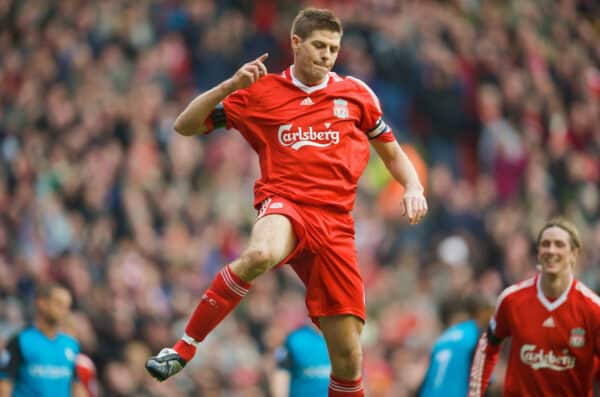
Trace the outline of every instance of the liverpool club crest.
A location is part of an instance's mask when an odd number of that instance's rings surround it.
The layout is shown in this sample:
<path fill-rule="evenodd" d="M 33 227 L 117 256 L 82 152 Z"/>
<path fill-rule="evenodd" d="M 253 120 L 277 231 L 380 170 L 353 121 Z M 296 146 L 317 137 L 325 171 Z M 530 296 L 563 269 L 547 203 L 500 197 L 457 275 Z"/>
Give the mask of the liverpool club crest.
<path fill-rule="evenodd" d="M 576 348 L 583 347 L 585 343 L 585 330 L 581 328 L 576 328 L 571 330 L 570 338 L 569 341 L 569 345 Z"/>
<path fill-rule="evenodd" d="M 333 104 L 333 112 L 335 117 L 342 119 L 348 118 L 349 114 L 348 105 L 347 101 L 343 99 L 334 99 Z"/>

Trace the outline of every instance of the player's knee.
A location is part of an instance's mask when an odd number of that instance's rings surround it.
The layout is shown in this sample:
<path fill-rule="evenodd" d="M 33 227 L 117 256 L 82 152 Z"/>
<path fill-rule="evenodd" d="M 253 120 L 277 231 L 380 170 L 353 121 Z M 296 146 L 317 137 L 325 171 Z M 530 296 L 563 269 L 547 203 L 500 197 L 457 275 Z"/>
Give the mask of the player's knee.
<path fill-rule="evenodd" d="M 272 254 L 269 250 L 262 248 L 251 248 L 242 253 L 242 260 L 247 264 L 246 271 L 249 277 L 254 278 L 262 274 L 271 268 L 275 264 L 275 260 Z"/>
<path fill-rule="evenodd" d="M 332 360 L 334 375 L 342 378 L 353 379 L 361 374 L 362 362 L 362 351 L 360 347 L 349 346 L 339 349 L 332 353 Z"/>

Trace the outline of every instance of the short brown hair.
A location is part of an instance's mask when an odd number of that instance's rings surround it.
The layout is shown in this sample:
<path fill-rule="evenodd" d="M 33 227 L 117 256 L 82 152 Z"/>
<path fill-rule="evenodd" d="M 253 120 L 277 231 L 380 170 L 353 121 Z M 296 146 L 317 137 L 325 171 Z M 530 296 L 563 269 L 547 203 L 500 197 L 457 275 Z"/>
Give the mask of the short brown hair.
<path fill-rule="evenodd" d="M 34 296 L 39 299 L 45 299 L 50 297 L 54 292 L 55 291 L 61 289 L 67 289 L 61 285 L 57 283 L 43 283 L 36 286 L 34 292 Z"/>
<path fill-rule="evenodd" d="M 303 40 L 310 36 L 314 30 L 326 30 L 336 32 L 343 34 L 342 24 L 339 18 L 334 15 L 330 10 L 313 8 L 307 8 L 300 11 L 294 19 L 291 30 L 292 35 L 297 35 Z"/>
<path fill-rule="evenodd" d="M 582 248 L 581 238 L 578 231 L 576 227 L 573 223 L 562 217 L 556 217 L 549 220 L 541 229 L 538 234 L 537 238 L 537 242 L 536 246 L 540 247 L 539 246 L 543 232 L 547 229 L 553 227 L 558 227 L 566 231 L 570 238 L 570 244 L 572 248 L 578 250 Z"/>

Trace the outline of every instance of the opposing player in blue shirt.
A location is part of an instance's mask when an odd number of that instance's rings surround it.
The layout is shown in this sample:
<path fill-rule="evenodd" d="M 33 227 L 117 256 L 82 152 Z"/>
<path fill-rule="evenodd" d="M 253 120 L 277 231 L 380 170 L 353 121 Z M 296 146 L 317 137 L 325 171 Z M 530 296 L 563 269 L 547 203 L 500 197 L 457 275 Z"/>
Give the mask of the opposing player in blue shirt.
<path fill-rule="evenodd" d="M 459 302 L 451 301 L 442 317 L 445 317 L 444 322 L 450 324 L 449 328 L 438 337 L 433 346 L 428 370 L 418 393 L 418 397 L 467 397 L 471 362 L 481 332 L 485 329 L 494 310 L 494 301 L 480 295 L 474 294 Z"/>
<path fill-rule="evenodd" d="M 36 310 L 33 325 L 21 331 L 10 340 L 5 348 L 0 354 L 0 397 L 85 397 L 84 390 L 77 380 L 75 372 L 76 358 L 79 352 L 79 344 L 74 338 L 58 331 L 61 324 L 69 313 L 72 300 L 69 291 L 62 287 L 54 284 L 41 286 L 36 292 L 35 303 Z"/>
<path fill-rule="evenodd" d="M 275 356 L 279 368 L 271 381 L 272 397 L 314 397 L 327 396 L 331 371 L 331 366 L 325 341 L 320 332 L 310 325 L 304 325 L 291 332 L 286 339 L 284 345 L 277 349 Z"/>

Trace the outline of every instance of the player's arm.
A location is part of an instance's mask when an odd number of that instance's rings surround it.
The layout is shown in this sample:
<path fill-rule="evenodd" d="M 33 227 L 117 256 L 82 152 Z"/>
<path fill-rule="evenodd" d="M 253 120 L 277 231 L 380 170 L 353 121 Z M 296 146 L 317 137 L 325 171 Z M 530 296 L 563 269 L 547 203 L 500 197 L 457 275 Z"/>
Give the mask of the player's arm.
<path fill-rule="evenodd" d="M 413 396 L 420 397 L 423 390 L 425 386 L 425 384 L 427 380 L 430 375 L 431 369 L 432 358 L 430 355 L 430 361 L 427 369 L 423 377 L 423 378 Z"/>
<path fill-rule="evenodd" d="M 415 168 L 407 156 L 396 141 L 384 141 L 373 139 L 371 143 L 378 154 L 393 177 L 405 187 L 405 193 L 403 197 L 404 210 L 404 214 L 408 219 L 411 224 L 416 224 L 424 217 L 428 209 L 423 187 L 420 182 Z"/>
<path fill-rule="evenodd" d="M 72 397 L 90 397 L 87 392 L 87 391 L 81 381 L 79 374 L 78 368 L 77 361 L 75 367 L 73 371 L 73 379 L 71 383 L 71 393 Z"/>
<path fill-rule="evenodd" d="M 482 334 L 477 345 L 472 362 L 469 380 L 469 397 L 483 397 L 491 378 L 493 371 L 498 360 L 502 339 L 496 337 L 491 328 Z"/>
<path fill-rule="evenodd" d="M 469 397 L 483 397 L 490 382 L 493 371 L 498 360 L 501 346 L 503 340 L 512 334 L 511 327 L 512 321 L 512 317 L 510 308 L 515 304 L 510 295 L 519 289 L 515 286 L 510 286 L 501 293 L 498 299 L 495 312 L 489 322 L 487 331 L 482 334 L 475 349 L 474 355 L 472 361 L 469 379 Z"/>
<path fill-rule="evenodd" d="M 182 135 L 189 136 L 197 134 L 202 134 L 220 126 L 224 126 L 225 115 L 222 106 L 218 106 L 228 95 L 240 89 L 246 88 L 268 73 L 264 63 L 268 56 L 266 53 L 254 60 L 245 64 L 237 70 L 233 76 L 207 91 L 201 94 L 191 101 L 182 113 L 176 119 L 174 125 L 175 131 Z"/>
<path fill-rule="evenodd" d="M 510 286 L 502 292 L 498 299 L 495 312 L 489 322 L 487 331 L 482 334 L 475 349 L 474 355 L 472 360 L 469 381 L 469 397 L 483 397 L 490 382 L 493 371 L 498 360 L 501 346 L 503 340 L 511 335 L 511 322 L 510 308 L 512 305 L 510 296 L 515 290 L 515 286 Z"/>
<path fill-rule="evenodd" d="M 78 380 L 72 382 L 71 390 L 72 392 L 72 396 L 75 397 L 89 397 L 85 388 Z"/>
<path fill-rule="evenodd" d="M 83 353 L 79 353 L 76 360 L 74 378 L 76 378 L 84 389 L 86 393 L 86 397 L 98 397 L 97 373 L 96 368 L 93 362 L 90 357 Z"/>
<path fill-rule="evenodd" d="M 12 392 L 12 383 L 10 380 L 6 379 L 2 379 L 1 381 L 0 379 L 0 397 L 10 397 Z"/>
<path fill-rule="evenodd" d="M 13 389 L 13 382 L 17 375 L 19 368 L 22 363 L 22 355 L 18 339 L 18 335 L 15 335 L 8 343 L 4 350 L 0 351 L 0 397 L 10 397 Z"/>
<path fill-rule="evenodd" d="M 288 397 L 290 391 L 289 389 L 291 377 L 290 370 L 293 364 L 291 355 L 286 344 L 276 349 L 274 356 L 276 364 L 276 368 L 270 381 L 271 397 Z"/>
<path fill-rule="evenodd" d="M 272 397 L 289 397 L 290 372 L 284 369 L 277 368 L 273 374 L 270 383 L 271 393 Z"/>

